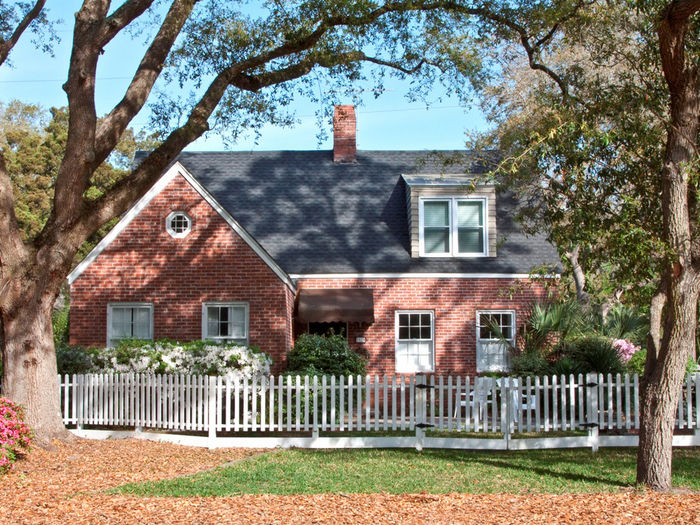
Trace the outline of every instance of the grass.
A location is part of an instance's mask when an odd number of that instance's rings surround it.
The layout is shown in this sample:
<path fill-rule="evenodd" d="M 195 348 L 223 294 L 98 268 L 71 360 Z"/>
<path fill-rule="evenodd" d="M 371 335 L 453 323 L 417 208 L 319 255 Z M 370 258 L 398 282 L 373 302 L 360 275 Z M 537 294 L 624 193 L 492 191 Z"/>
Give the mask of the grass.
<path fill-rule="evenodd" d="M 291 449 L 263 454 L 233 465 L 194 475 L 165 481 L 123 485 L 113 491 L 135 495 L 175 497 L 206 496 L 224 496 L 244 494 L 380 493 L 443 493 L 452 492 L 485 493 L 503 492 L 516 493 L 578 493 L 615 491 L 633 485 L 636 466 L 636 449 L 601 449 L 596 455 L 587 449 L 487 452 L 440 450 L 426 450 L 419 452 L 410 449 L 328 450 L 309 450 Z M 693 449 L 674 450 L 673 484 L 693 490 L 700 490 L 700 452 Z"/>

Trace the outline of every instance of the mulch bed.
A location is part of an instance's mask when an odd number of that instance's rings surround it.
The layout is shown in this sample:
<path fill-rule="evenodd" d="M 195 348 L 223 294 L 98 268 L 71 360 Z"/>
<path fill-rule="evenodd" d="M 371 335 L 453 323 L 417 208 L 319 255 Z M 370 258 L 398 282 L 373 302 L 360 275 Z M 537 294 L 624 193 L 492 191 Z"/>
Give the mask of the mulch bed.
<path fill-rule="evenodd" d="M 262 451 L 249 449 L 207 450 L 131 439 L 107 441 L 78 441 L 68 444 L 56 444 L 52 450 L 35 449 L 28 457 L 16 464 L 15 471 L 0 477 L 0 522 L 5 523 L 44 523 L 48 524 L 97 523 L 242 523 L 305 523 L 432 523 L 520 523 L 700 523 L 700 495 L 640 493 L 629 491 L 607 494 L 563 495 L 531 495 L 496 494 L 488 495 L 454 494 L 439 495 L 339 494 L 292 496 L 248 495 L 220 498 L 145 498 L 105 494 L 103 490 L 128 482 L 164 479 L 202 471 L 245 458 Z"/>

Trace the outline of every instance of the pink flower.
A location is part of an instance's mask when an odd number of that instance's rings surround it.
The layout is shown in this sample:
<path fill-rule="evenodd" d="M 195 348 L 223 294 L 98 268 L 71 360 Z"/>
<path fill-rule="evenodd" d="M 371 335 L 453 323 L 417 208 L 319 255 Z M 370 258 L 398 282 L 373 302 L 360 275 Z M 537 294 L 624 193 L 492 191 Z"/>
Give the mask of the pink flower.
<path fill-rule="evenodd" d="M 18 454 L 29 450 L 31 443 L 32 433 L 28 426 L 23 422 L 24 414 L 22 408 L 5 398 L 0 397 L 0 472 L 13 469 L 13 463 L 16 459 Z"/>
<path fill-rule="evenodd" d="M 620 359 L 624 364 L 628 362 L 637 351 L 641 350 L 641 348 L 628 341 L 624 339 L 617 339 L 612 342 L 613 349 L 615 348 Z"/>

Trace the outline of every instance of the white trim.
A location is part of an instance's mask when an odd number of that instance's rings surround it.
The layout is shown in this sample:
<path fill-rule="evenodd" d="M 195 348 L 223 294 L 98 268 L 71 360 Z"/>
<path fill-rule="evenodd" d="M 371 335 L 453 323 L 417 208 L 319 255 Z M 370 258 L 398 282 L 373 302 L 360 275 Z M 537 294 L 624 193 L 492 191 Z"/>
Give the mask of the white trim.
<path fill-rule="evenodd" d="M 152 302 L 109 302 L 107 305 L 107 310 L 106 314 L 107 318 L 106 335 L 106 347 L 110 347 L 111 334 L 112 328 L 112 310 L 114 307 L 133 308 L 142 308 L 146 307 L 149 308 L 150 317 L 149 324 L 149 340 L 154 340 L 154 306 Z"/>
<path fill-rule="evenodd" d="M 441 196 L 419 197 L 419 256 L 429 258 L 470 258 L 489 257 L 488 223 L 489 217 L 489 204 L 487 196 L 461 196 L 454 195 L 450 196 Z M 448 211 L 449 217 L 449 250 L 444 253 L 428 253 L 425 251 L 424 238 L 424 204 L 427 202 L 447 202 L 449 207 Z M 458 252 L 459 246 L 457 219 L 459 202 L 482 202 L 482 211 L 481 218 L 483 224 L 480 226 L 483 232 L 482 245 L 482 252 Z"/>
<path fill-rule="evenodd" d="M 480 336 L 480 316 L 483 314 L 509 314 L 512 316 L 511 335 L 510 341 L 513 346 L 515 342 L 517 325 L 516 312 L 514 309 L 481 309 L 476 311 L 476 367 L 477 373 L 483 372 L 506 371 L 508 367 L 508 363 L 503 370 L 484 369 L 479 360 L 480 347 L 483 342 L 496 342 L 499 340 L 489 339 L 482 339 Z"/>
<path fill-rule="evenodd" d="M 219 341 L 231 340 L 235 338 L 221 337 L 209 337 L 208 333 L 207 312 L 208 307 L 244 307 L 245 333 L 245 345 L 249 345 L 249 303 L 240 301 L 224 302 L 202 302 L 202 313 L 201 324 L 202 340 Z"/>
<path fill-rule="evenodd" d="M 187 213 L 181 210 L 176 210 L 167 215 L 165 221 L 166 231 L 174 238 L 184 238 L 191 232 L 193 224 L 193 220 L 191 216 Z M 172 220 L 179 215 L 184 215 L 188 221 L 188 225 L 185 230 L 181 232 L 177 232 L 173 229 L 172 224 Z"/>
<path fill-rule="evenodd" d="M 79 437 L 96 440 L 117 439 L 137 439 L 177 444 L 185 446 L 216 448 L 305 448 L 314 449 L 365 448 L 417 448 L 490 450 L 523 450 L 563 448 L 592 448 L 591 436 L 575 436 L 532 438 L 467 438 L 463 437 L 447 438 L 407 436 L 379 437 L 368 436 L 346 437 L 219 437 L 213 439 L 200 435 L 131 430 L 108 430 L 73 428 L 68 431 Z M 638 447 L 639 435 L 611 435 L 598 437 L 600 447 Z M 700 439 L 697 435 L 674 435 L 672 441 L 673 447 L 696 447 L 700 445 Z"/>
<path fill-rule="evenodd" d="M 395 323 L 394 327 L 395 335 L 395 372 L 405 374 L 433 373 L 435 369 L 436 343 L 435 338 L 435 314 L 434 310 L 416 309 L 400 309 L 395 311 Z M 432 344 L 429 368 L 425 369 L 409 370 L 410 369 L 399 368 L 397 357 L 399 341 L 399 316 L 402 314 L 426 314 L 430 315 L 431 323 L 431 336 L 430 341 Z M 412 339 L 408 342 L 423 341 L 428 341 L 424 339 Z"/>
<path fill-rule="evenodd" d="M 296 288 L 291 278 L 264 249 L 214 198 L 186 169 L 180 162 L 175 162 L 137 202 L 127 211 L 116 225 L 74 270 L 68 275 L 68 283 L 72 284 L 87 268 L 152 200 L 156 196 L 178 175 L 184 178 L 253 250 L 295 294 Z"/>
<path fill-rule="evenodd" d="M 431 278 L 448 279 L 533 279 L 537 278 L 560 279 L 560 274 L 537 275 L 522 273 L 519 274 L 515 273 L 320 273 L 318 274 L 290 274 L 290 278 L 295 280 L 302 279 L 388 279 L 392 278 L 413 279 L 427 279 Z"/>

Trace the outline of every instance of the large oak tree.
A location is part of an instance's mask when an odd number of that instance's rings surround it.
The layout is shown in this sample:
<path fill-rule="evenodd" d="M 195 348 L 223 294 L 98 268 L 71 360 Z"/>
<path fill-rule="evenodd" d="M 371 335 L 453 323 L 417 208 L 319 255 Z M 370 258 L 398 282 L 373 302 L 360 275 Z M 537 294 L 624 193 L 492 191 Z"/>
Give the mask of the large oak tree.
<path fill-rule="evenodd" d="M 644 298 L 639 291 L 645 288 L 651 316 L 651 331 L 641 394 L 641 420 L 637 481 L 659 490 L 670 489 L 673 426 L 687 360 L 695 349 L 700 260 L 697 232 L 698 213 L 698 157 L 700 114 L 700 1 L 622 2 L 590 2 L 559 28 L 557 35 L 537 57 L 549 65 L 549 77 L 529 75 L 526 56 L 519 67 L 511 63 L 502 64 L 507 77 L 488 89 L 493 118 L 499 123 L 498 140 L 510 153 L 502 168 L 514 177 L 517 185 L 534 195 L 531 218 L 533 226 L 547 229 L 575 268 L 584 254 L 592 268 L 609 265 L 621 288 Z M 583 291 L 584 275 L 577 276 L 579 292 Z"/>

